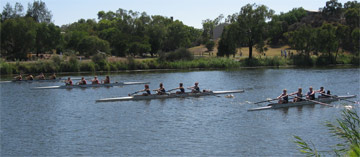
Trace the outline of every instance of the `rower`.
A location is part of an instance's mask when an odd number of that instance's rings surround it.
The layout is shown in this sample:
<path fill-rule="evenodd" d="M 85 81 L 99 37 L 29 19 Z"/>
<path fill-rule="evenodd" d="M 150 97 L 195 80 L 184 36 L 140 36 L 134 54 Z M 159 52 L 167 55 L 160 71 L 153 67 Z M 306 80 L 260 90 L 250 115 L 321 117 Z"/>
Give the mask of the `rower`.
<path fill-rule="evenodd" d="M 80 81 L 80 82 L 77 83 L 80 85 L 86 85 L 87 83 L 85 79 L 84 78 L 83 76 Z"/>
<path fill-rule="evenodd" d="M 36 78 L 40 80 L 45 80 L 45 77 L 43 73 L 41 73 L 41 74 L 35 77 Z"/>
<path fill-rule="evenodd" d="M 175 89 L 180 89 L 180 91 L 177 91 L 176 94 L 181 94 L 185 93 L 185 88 L 183 87 L 183 83 L 179 83 L 179 87 Z"/>
<path fill-rule="evenodd" d="M 282 94 L 276 98 L 280 99 L 279 100 L 278 103 L 280 104 L 284 104 L 288 103 L 288 96 L 287 91 L 288 90 L 284 89 Z"/>
<path fill-rule="evenodd" d="M 56 78 L 56 74 L 54 73 L 50 76 L 49 77 L 50 80 L 55 80 Z"/>
<path fill-rule="evenodd" d="M 109 84 L 110 83 L 110 79 L 109 76 L 106 76 L 105 80 L 102 80 L 103 84 Z"/>
<path fill-rule="evenodd" d="M 297 102 L 302 101 L 302 95 L 303 97 L 302 92 L 302 88 L 298 88 L 298 91 L 290 94 L 291 95 L 296 95 L 296 96 L 293 100 L 293 102 Z"/>
<path fill-rule="evenodd" d="M 193 87 L 189 87 L 188 89 L 192 89 L 192 91 L 190 92 L 195 93 L 200 93 L 201 92 L 199 87 L 198 84 L 200 83 L 196 82 L 195 81 L 195 85 Z"/>
<path fill-rule="evenodd" d="M 146 88 L 138 92 L 146 92 L 141 95 L 145 96 L 151 95 L 151 92 L 148 84 L 146 84 L 143 86 Z"/>
<path fill-rule="evenodd" d="M 156 91 L 158 95 L 162 95 L 166 94 L 166 91 L 164 87 L 163 88 L 163 83 L 160 83 L 159 88 L 152 91 Z"/>
<path fill-rule="evenodd" d="M 67 77 L 69 78 L 65 81 L 65 85 L 69 86 L 67 85 L 73 85 L 73 83 L 70 77 Z"/>
<path fill-rule="evenodd" d="M 98 81 L 97 77 L 96 75 L 92 81 L 92 84 L 99 84 L 99 79 Z"/>
<path fill-rule="evenodd" d="M 314 91 L 312 86 L 310 86 L 309 89 L 309 91 L 306 96 L 307 99 L 314 100 L 315 98 L 315 91 Z"/>
<path fill-rule="evenodd" d="M 26 78 L 26 80 L 34 80 L 34 78 L 30 73 Z"/>
<path fill-rule="evenodd" d="M 324 89 L 324 87 L 320 87 L 320 89 L 315 92 L 317 92 L 321 94 L 321 95 L 318 96 L 318 98 L 323 98 L 328 97 L 324 94 L 326 93 Z"/>
<path fill-rule="evenodd" d="M 20 81 L 22 80 L 22 74 L 18 74 L 20 75 L 14 77 L 15 80 Z"/>

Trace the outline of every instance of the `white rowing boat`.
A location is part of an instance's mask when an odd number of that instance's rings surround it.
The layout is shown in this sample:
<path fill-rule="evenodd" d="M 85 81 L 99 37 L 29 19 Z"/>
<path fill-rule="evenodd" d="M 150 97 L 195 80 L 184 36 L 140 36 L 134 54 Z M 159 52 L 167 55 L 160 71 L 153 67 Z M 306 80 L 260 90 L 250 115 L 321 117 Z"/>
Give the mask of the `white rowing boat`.
<path fill-rule="evenodd" d="M 78 85 L 67 85 L 57 86 L 53 86 L 37 87 L 31 89 L 65 89 L 80 88 L 97 87 L 110 87 L 117 86 L 132 85 L 145 84 L 149 84 L 149 82 L 114 82 L 116 83 L 104 84 L 94 84 Z"/>
<path fill-rule="evenodd" d="M 232 90 L 228 91 L 211 91 L 207 92 L 195 93 L 188 92 L 181 94 L 177 94 L 173 93 L 162 95 L 156 95 L 156 94 L 145 96 L 141 95 L 137 95 L 125 97 L 108 98 L 96 100 L 96 102 L 106 102 L 121 101 L 140 100 L 147 100 L 156 99 L 175 98 L 194 97 L 205 96 L 222 94 L 239 93 L 241 93 L 245 91 L 243 90 Z"/>
<path fill-rule="evenodd" d="M 47 79 L 41 80 L 37 79 L 31 80 L 16 80 L 4 81 L 0 81 L 0 83 L 8 83 L 13 82 L 20 83 L 25 82 L 23 83 L 27 82 L 25 83 L 40 82 L 55 82 L 68 80 L 65 78 L 57 78 L 55 79 Z M 79 80 L 82 78 L 72 78 L 72 80 Z"/>
<path fill-rule="evenodd" d="M 273 103 L 268 105 L 268 106 L 256 108 L 249 109 L 248 111 L 254 111 L 270 109 L 286 108 L 287 107 L 301 106 L 314 104 L 318 104 L 312 101 L 303 100 L 299 102 L 291 102 L 284 104 Z M 317 101 L 323 103 L 327 103 L 337 101 L 343 99 L 348 99 L 356 97 L 356 95 L 349 95 L 345 96 L 338 96 L 334 97 L 320 98 L 315 99 L 314 101 Z"/>

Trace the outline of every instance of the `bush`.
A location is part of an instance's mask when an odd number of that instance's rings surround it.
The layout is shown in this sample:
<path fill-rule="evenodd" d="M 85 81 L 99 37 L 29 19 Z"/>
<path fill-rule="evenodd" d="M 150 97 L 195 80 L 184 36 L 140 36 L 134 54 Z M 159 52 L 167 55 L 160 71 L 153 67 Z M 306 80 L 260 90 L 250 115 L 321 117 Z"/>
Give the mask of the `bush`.
<path fill-rule="evenodd" d="M 207 51 L 212 51 L 215 45 L 215 42 L 213 41 L 208 41 L 205 46 L 207 46 L 205 47 L 209 50 Z"/>
<path fill-rule="evenodd" d="M 95 72 L 96 71 L 95 64 L 96 63 L 90 62 L 83 62 L 85 63 L 81 63 L 80 67 L 80 71 L 82 71 Z"/>
<path fill-rule="evenodd" d="M 166 53 L 160 53 L 159 56 L 159 61 L 169 61 L 186 60 L 193 60 L 194 57 L 193 57 L 192 53 L 185 48 L 180 48 L 176 50 L 177 51 Z"/>
<path fill-rule="evenodd" d="M 293 64 L 299 66 L 313 66 L 314 64 L 314 62 L 311 57 L 299 54 L 300 55 L 294 55 L 293 58 Z"/>

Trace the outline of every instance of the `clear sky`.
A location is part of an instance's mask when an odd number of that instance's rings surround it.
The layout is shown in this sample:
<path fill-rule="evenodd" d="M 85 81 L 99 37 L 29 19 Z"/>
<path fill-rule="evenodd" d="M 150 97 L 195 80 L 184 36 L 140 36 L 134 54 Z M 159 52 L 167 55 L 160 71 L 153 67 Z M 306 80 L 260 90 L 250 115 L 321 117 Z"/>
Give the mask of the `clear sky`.
<path fill-rule="evenodd" d="M 214 19 L 222 14 L 226 17 L 229 15 L 239 12 L 241 7 L 249 3 L 263 4 L 272 9 L 278 14 L 281 12 L 287 12 L 294 8 L 302 7 L 308 10 L 317 10 L 325 6 L 327 0 L 176 0 L 178 1 L 170 0 L 42 0 L 46 3 L 48 10 L 50 10 L 53 16 L 52 20 L 57 25 L 69 24 L 77 21 L 82 18 L 87 19 L 97 19 L 97 13 L 102 10 L 106 12 L 109 11 L 115 11 L 120 8 L 127 10 L 131 10 L 141 12 L 145 12 L 149 15 L 160 15 L 169 17 L 171 16 L 181 21 L 185 24 L 197 28 L 202 28 L 201 22 L 206 19 Z M 16 2 L 20 2 L 24 7 L 24 11 L 25 13 L 29 2 L 33 3 L 33 0 L 0 0 L 1 8 L 1 12 L 8 1 L 13 7 Z M 338 2 L 345 3 L 350 0 L 338 0 Z"/>

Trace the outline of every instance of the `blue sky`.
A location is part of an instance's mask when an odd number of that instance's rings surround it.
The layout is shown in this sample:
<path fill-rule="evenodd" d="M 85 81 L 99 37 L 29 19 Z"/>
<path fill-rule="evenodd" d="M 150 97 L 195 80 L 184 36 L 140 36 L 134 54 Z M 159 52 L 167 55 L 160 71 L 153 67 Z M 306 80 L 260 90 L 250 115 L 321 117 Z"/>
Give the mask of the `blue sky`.
<path fill-rule="evenodd" d="M 176 1 L 170 0 L 43 0 L 46 4 L 48 9 L 53 13 L 53 22 L 57 25 L 69 24 L 77 21 L 82 18 L 87 19 L 97 19 L 97 15 L 98 11 L 115 11 L 119 8 L 141 12 L 145 12 L 149 15 L 160 15 L 169 17 L 171 16 L 181 21 L 185 24 L 197 28 L 201 28 L 202 20 L 209 19 L 214 19 L 222 13 L 226 18 L 226 16 L 240 11 L 241 7 L 249 3 L 263 4 L 272 9 L 278 14 L 281 12 L 287 12 L 294 8 L 302 7 L 308 10 L 317 10 L 321 7 L 324 7 L 327 0 L 245 0 L 180 0 Z M 33 3 L 33 0 L 7 0 L 7 1 L 1 0 L 1 12 L 8 1 L 13 6 L 16 2 L 20 2 L 24 7 L 25 13 L 29 2 Z M 349 0 L 337 0 L 343 4 Z"/>

